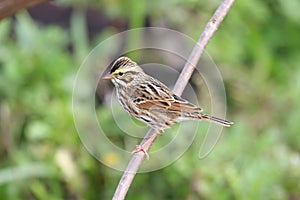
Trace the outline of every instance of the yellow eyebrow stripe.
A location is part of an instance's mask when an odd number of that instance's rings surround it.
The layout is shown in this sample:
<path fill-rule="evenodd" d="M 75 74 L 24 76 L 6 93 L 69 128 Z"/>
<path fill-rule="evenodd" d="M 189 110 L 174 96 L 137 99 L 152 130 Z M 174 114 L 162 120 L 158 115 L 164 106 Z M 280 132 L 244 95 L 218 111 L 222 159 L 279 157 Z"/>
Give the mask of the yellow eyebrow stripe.
<path fill-rule="evenodd" d="M 118 74 L 120 72 L 126 73 L 125 72 L 128 70 L 124 69 L 117 69 L 117 70 L 112 73 L 114 74 Z"/>

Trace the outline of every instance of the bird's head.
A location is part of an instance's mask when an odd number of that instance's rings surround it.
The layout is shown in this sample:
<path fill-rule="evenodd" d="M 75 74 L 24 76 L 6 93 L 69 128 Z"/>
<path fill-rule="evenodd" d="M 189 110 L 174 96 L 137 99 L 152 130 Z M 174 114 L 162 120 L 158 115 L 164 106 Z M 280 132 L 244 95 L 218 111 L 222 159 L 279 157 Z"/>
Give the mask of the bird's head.
<path fill-rule="evenodd" d="M 115 60 L 111 66 L 111 68 L 107 75 L 101 79 L 111 80 L 116 86 L 119 85 L 124 85 L 128 84 L 144 73 L 141 67 L 140 67 L 133 61 L 127 57 L 121 57 L 116 60 Z"/>

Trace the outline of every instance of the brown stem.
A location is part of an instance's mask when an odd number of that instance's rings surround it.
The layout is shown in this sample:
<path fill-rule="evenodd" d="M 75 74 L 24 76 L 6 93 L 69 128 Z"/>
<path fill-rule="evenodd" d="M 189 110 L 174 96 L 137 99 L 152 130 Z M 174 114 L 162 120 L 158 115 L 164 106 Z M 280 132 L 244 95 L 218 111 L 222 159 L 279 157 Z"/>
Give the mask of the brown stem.
<path fill-rule="evenodd" d="M 173 92 L 177 94 L 177 95 L 181 95 L 189 80 L 204 50 L 204 49 L 226 15 L 229 11 L 231 7 L 235 0 L 223 0 L 223 1 L 218 8 L 206 26 L 195 46 L 192 51 L 183 69 L 174 87 Z M 134 177 L 138 170 L 145 156 L 144 152 L 139 152 L 134 154 L 127 167 L 122 177 L 114 194 L 113 199 L 116 200 L 121 200 L 125 199 L 125 197 Z M 146 135 L 141 143 L 142 146 L 148 138 L 155 134 L 151 128 Z M 145 150 L 148 152 L 150 148 L 157 137 L 157 133 L 156 136 L 153 140 L 153 142 L 147 143 L 147 146 L 144 146 Z"/>
<path fill-rule="evenodd" d="M 27 8 L 38 4 L 49 0 L 4 0 L 0 2 L 0 20 L 4 18 L 14 14 L 16 12 L 21 9 Z"/>

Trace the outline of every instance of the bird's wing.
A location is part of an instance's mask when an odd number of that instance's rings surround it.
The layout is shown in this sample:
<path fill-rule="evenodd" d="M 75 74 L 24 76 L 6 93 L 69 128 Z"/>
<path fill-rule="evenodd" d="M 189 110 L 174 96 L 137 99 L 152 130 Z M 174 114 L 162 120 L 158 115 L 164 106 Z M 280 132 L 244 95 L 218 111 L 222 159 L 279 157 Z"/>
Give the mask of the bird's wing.
<path fill-rule="evenodd" d="M 169 89 L 169 88 L 162 83 L 154 79 L 152 79 L 150 83 L 150 81 L 143 83 L 139 85 L 135 92 L 135 97 L 133 100 L 133 102 L 138 108 L 143 109 L 163 109 L 173 111 L 194 111 L 201 112 L 202 108 L 197 107 L 186 100 L 174 94 Z"/>
<path fill-rule="evenodd" d="M 172 104 L 171 108 L 170 109 L 174 110 L 178 110 L 195 111 L 199 112 L 203 111 L 203 109 L 199 107 L 198 107 L 186 100 L 174 94 L 172 96 L 172 100 L 173 100 L 171 104 Z"/>

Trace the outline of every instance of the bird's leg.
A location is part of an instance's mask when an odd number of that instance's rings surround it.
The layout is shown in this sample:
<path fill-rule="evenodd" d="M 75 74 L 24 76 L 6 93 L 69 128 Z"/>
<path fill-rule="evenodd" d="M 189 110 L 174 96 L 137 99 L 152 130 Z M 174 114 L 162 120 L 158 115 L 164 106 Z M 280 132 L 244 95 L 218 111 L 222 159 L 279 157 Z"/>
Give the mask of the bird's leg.
<path fill-rule="evenodd" d="M 159 135 L 164 135 L 164 130 L 160 130 L 159 133 Z"/>
<path fill-rule="evenodd" d="M 149 142 L 150 144 L 154 141 L 158 134 L 162 135 L 165 132 L 162 130 L 160 131 L 159 132 L 159 133 L 155 133 L 148 138 L 142 145 L 136 145 L 136 146 L 135 150 L 131 152 L 132 156 L 135 152 L 136 153 L 141 151 L 144 152 L 145 155 L 148 161 L 150 159 L 149 155 L 147 151 L 147 147 L 146 149 L 147 146 L 149 150 Z"/>

